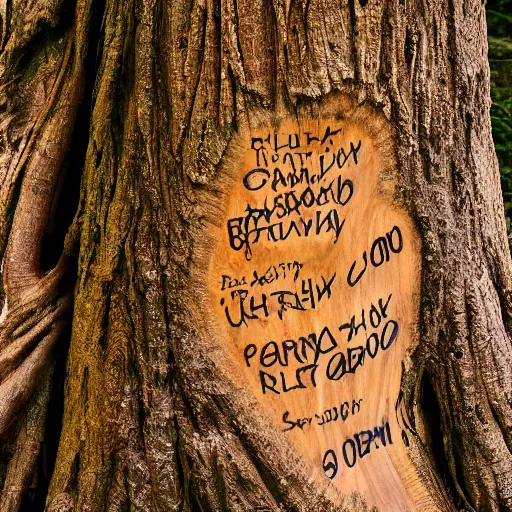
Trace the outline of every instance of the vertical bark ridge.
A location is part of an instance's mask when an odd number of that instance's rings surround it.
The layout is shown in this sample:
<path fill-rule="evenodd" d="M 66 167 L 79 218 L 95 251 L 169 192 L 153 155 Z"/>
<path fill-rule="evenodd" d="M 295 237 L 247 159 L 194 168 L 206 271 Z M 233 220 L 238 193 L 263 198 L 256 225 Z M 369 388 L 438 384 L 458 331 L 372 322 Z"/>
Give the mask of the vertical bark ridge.
<path fill-rule="evenodd" d="M 20 510 L 22 502 L 34 476 L 34 468 L 40 453 L 40 448 L 45 438 L 47 404 L 48 406 L 48 396 L 52 390 L 51 380 L 53 376 L 53 368 L 45 367 L 41 373 L 41 384 L 34 397 L 27 409 L 27 416 L 28 420 L 20 429 L 16 442 L 15 450 L 7 471 L 0 499 L 0 507 L 3 512 L 14 512 Z"/>
<path fill-rule="evenodd" d="M 57 344 L 66 326 L 72 304 L 69 283 L 64 281 L 73 243 L 69 238 L 59 264 L 44 276 L 40 266 L 43 231 L 47 228 L 57 185 L 74 128 L 77 109 L 82 95 L 82 67 L 87 31 L 79 24 L 67 33 L 67 45 L 62 57 L 47 61 L 49 69 L 34 77 L 17 67 L 21 65 L 26 47 L 36 36 L 41 24 L 56 22 L 49 7 L 25 22 L 25 26 L 16 25 L 2 56 L 3 72 L 21 72 L 21 83 L 28 85 L 27 92 L 42 101 L 42 106 L 30 104 L 20 121 L 8 113 L 8 122 L 21 122 L 24 143 L 13 152 L 18 155 L 5 174 L 2 198 L 4 229 L 1 251 L 4 259 L 2 276 L 6 303 L 6 313 L 0 329 L 1 376 L 0 385 L 0 435 L 6 443 L 16 445 L 9 458 L 1 461 L 7 469 L 2 485 L 2 510 L 18 510 L 30 483 L 45 434 L 46 413 L 51 388 L 48 380 L 53 373 Z M 41 91 L 34 79 L 54 80 L 50 92 Z M 81 10 L 86 27 L 88 17 L 86 3 Z M 14 104 L 23 99 L 23 92 L 19 98 L 14 95 Z M 41 55 L 36 53 L 35 62 L 41 62 Z M 13 84 L 6 83 L 9 90 L 13 94 Z M 35 5 L 25 5 L 29 12 Z M 23 13 L 15 6 L 21 19 Z M 13 190 L 20 195 L 14 199 Z"/>
<path fill-rule="evenodd" d="M 490 137 L 488 75 L 485 51 L 485 23 L 483 6 L 474 4 L 471 15 L 464 16 L 461 5 L 454 1 L 447 6 L 453 15 L 441 19 L 435 12 L 447 12 L 445 7 L 425 6 L 422 12 L 435 21 L 423 24 L 432 31 L 429 35 L 420 32 L 419 48 L 413 85 L 416 117 L 412 126 L 403 118 L 401 138 L 420 142 L 420 153 L 405 157 L 409 144 L 399 153 L 406 181 L 411 179 L 409 193 L 413 210 L 421 228 L 424 243 L 422 340 L 414 361 L 424 360 L 441 406 L 441 422 L 449 468 L 455 485 L 454 494 L 476 510 L 499 510 L 510 506 L 510 432 L 510 342 L 502 314 L 509 307 L 505 301 L 510 283 L 510 258 L 506 244 L 502 213 L 496 208 L 499 198 L 499 175 Z M 414 172 L 414 168 L 423 170 L 423 175 Z M 395 95 L 394 102 L 403 100 Z"/>

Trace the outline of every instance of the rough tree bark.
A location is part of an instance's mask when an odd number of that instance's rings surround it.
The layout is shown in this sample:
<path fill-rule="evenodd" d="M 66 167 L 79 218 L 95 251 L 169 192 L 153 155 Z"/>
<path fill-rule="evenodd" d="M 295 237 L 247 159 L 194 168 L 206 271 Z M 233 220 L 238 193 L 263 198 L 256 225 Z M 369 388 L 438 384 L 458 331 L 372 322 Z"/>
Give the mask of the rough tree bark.
<path fill-rule="evenodd" d="M 248 412 L 241 393 L 221 376 L 190 313 L 189 290 L 195 271 L 193 254 L 202 232 L 201 198 L 214 188 L 229 141 L 246 125 L 269 114 L 294 117 L 315 110 L 324 99 L 339 93 L 385 117 L 393 127 L 401 195 L 422 239 L 422 267 L 420 341 L 409 365 L 404 365 L 399 407 L 410 422 L 404 441 L 419 458 L 442 510 L 459 509 L 500 512 L 512 509 L 511 261 L 507 243 L 497 163 L 491 138 L 485 7 L 479 0 L 135 0 L 8 0 L 1 2 L 0 225 L 4 307 L 0 335 L 0 511 L 37 510 L 60 511 L 139 511 L 365 510 L 364 496 L 340 496 L 325 484 L 310 481 L 307 466 L 264 421 Z M 50 397 L 59 396 L 65 357 L 64 412 Z"/>

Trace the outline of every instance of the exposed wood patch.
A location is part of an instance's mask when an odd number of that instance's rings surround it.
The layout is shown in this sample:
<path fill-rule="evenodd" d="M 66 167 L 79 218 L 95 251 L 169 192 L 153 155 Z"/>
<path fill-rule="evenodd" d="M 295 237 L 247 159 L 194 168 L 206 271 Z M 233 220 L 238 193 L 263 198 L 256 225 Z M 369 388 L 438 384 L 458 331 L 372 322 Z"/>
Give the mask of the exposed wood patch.
<path fill-rule="evenodd" d="M 313 479 L 329 480 L 344 493 L 358 491 L 372 504 L 383 510 L 437 510 L 416 471 L 402 439 L 402 430 L 408 427 L 396 410 L 402 367 L 417 342 L 421 249 L 414 225 L 397 197 L 392 135 L 384 119 L 364 107 L 354 108 L 351 102 L 338 95 L 313 114 L 291 119 L 263 121 L 258 128 L 242 128 L 232 144 L 221 171 L 221 193 L 208 197 L 209 219 L 197 250 L 198 285 L 204 289 L 199 306 L 202 322 L 215 358 L 242 392 L 255 398 L 277 431 L 311 464 Z"/>

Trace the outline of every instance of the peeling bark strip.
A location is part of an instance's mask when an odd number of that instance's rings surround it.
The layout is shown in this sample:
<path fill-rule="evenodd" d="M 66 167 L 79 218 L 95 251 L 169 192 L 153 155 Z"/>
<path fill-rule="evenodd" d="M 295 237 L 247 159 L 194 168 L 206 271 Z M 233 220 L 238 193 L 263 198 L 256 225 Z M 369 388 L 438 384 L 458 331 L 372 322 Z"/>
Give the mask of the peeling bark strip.
<path fill-rule="evenodd" d="M 0 328 L 0 435 L 4 448 L 0 501 L 0 510 L 8 512 L 19 510 L 33 479 L 38 477 L 35 468 L 42 455 L 46 434 L 47 410 L 52 390 L 52 378 L 60 338 L 68 322 L 72 308 L 72 289 L 68 277 L 76 240 L 76 231 L 70 227 L 57 263 L 50 269 L 42 269 L 43 238 L 54 220 L 55 204 L 60 198 L 58 187 L 65 173 L 65 165 L 83 92 L 83 66 L 87 44 L 90 2 L 81 2 L 77 9 L 82 21 L 60 39 L 44 43 L 31 57 L 42 66 L 29 73 L 18 64 L 28 52 L 27 46 L 34 36 L 37 24 L 50 20 L 56 23 L 58 18 L 50 5 L 46 12 L 33 13 L 29 4 L 24 12 L 18 4 L 14 8 L 18 23 L 27 15 L 25 27 L 14 24 L 6 45 L 5 33 L 1 67 L 6 106 L 3 126 L 6 149 L 11 158 L 3 161 L 0 212 L 2 221 L 0 243 L 2 270 L 4 312 Z M 13 73 L 22 84 L 16 94 Z M 29 103 L 21 106 L 24 96 Z"/>
<path fill-rule="evenodd" d="M 484 7 L 478 0 L 341 0 L 76 0 L 1 1 L 0 118 L 0 255 L 4 261 L 2 290 L 9 311 L 0 328 L 0 510 L 71 511 L 328 511 L 369 510 L 361 494 L 348 494 L 357 476 L 377 464 L 384 475 L 396 466 L 388 487 L 408 508 L 502 512 L 512 508 L 511 265 L 489 120 L 489 90 Z M 342 145 L 349 157 L 329 191 L 329 204 L 318 189 L 297 198 L 301 203 L 263 211 L 257 228 L 237 202 L 238 190 L 248 195 L 243 207 L 271 187 L 275 171 L 258 191 L 244 187 L 248 133 L 260 138 L 291 125 L 315 135 L 334 120 L 353 133 Z M 304 321 L 304 328 L 277 337 L 227 341 L 220 333 L 258 328 L 265 306 L 246 315 L 219 301 L 244 278 L 261 295 L 285 282 L 315 302 L 315 309 L 294 310 L 285 302 L 269 305 L 268 325 L 285 325 L 290 314 L 303 319 L 338 305 L 322 323 Z M 64 386 L 64 410 L 55 465 L 51 456 L 49 400 L 61 381 L 52 369 L 71 304 L 69 286 L 75 282 L 71 339 Z M 379 207 L 387 213 L 376 218 L 365 244 L 348 246 L 343 242 L 362 215 L 342 215 L 360 203 L 362 178 L 385 189 Z M 326 401 L 311 398 L 306 412 L 286 399 L 311 392 L 300 387 L 285 393 L 280 371 L 293 377 L 309 360 L 318 365 L 315 383 L 326 388 Z M 331 400 L 330 387 L 348 382 L 367 387 L 368 373 L 382 366 L 389 405 L 345 392 Z M 363 298 L 363 291 L 415 267 L 414 232 L 421 247 L 421 276 L 404 277 L 405 288 Z M 72 226 L 59 222 L 60 208 L 69 197 L 65 176 L 74 176 L 77 185 L 82 171 L 79 202 Z M 61 226 L 63 251 L 45 268 L 45 241 L 55 225 Z M 276 252 L 297 243 L 296 253 L 264 278 Z M 362 345 L 361 311 L 379 335 Z M 212 217 L 225 239 L 206 244 Z M 329 347 L 341 336 L 344 349 L 332 362 Z M 249 188 L 260 187 L 266 174 L 248 176 Z M 388 378 L 385 365 L 404 361 L 403 367 Z M 224 323 L 212 336 L 210 312 Z M 377 489 L 361 489 L 375 502 L 383 503 Z M 323 264 L 330 273 L 320 276 L 307 273 Z M 353 350 L 360 345 L 366 350 L 364 365 Z M 302 371 L 299 378 L 311 385 L 311 371 Z M 317 252 L 301 251 L 304 238 Z M 219 359 L 237 358 L 227 370 Z M 367 417 L 372 408 L 388 417 Z M 355 298 L 339 302 L 348 288 Z M 419 332 L 413 332 L 415 314 L 419 314 Z M 303 208 L 303 222 L 291 224 Z M 364 140 L 376 146 L 365 154 Z M 370 175 L 357 174 L 363 162 Z"/>
<path fill-rule="evenodd" d="M 433 511 L 446 509 L 446 502 L 422 475 L 431 469 L 420 463 L 416 468 L 402 437 L 411 434 L 411 427 L 394 411 L 400 392 L 401 365 L 410 366 L 410 356 L 417 344 L 419 307 L 420 247 L 415 228 L 396 199 L 396 169 L 392 133 L 384 117 L 339 96 L 324 103 L 313 118 L 277 120 L 250 130 L 241 130 L 233 139 L 220 166 L 218 187 L 221 193 L 203 201 L 218 208 L 197 238 L 198 260 L 193 264 L 200 277 L 193 286 L 200 298 L 197 322 L 204 325 L 205 338 L 212 341 L 214 358 L 232 380 L 234 388 L 243 389 L 253 415 L 263 414 L 272 419 L 273 427 L 282 444 L 291 444 L 310 466 L 311 478 L 322 483 L 327 477 L 346 495 L 355 491 L 361 493 L 369 504 L 383 510 Z"/>

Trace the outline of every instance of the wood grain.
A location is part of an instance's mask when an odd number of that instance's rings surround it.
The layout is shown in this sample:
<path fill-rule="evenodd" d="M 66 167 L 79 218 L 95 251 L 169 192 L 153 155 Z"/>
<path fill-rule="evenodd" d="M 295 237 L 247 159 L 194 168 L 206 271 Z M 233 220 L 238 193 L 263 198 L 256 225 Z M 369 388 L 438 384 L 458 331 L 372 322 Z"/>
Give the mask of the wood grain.
<path fill-rule="evenodd" d="M 331 105 L 315 116 L 283 120 L 240 131 L 226 159 L 222 174 L 230 178 L 223 184 L 218 214 L 207 226 L 210 242 L 204 324 L 212 343 L 212 352 L 239 389 L 254 396 L 275 428 L 283 432 L 283 442 L 290 442 L 312 468 L 312 478 L 331 481 L 343 494 L 358 490 L 370 503 L 385 511 L 436 510 L 413 466 L 401 435 L 408 422 L 396 409 L 402 369 L 417 341 L 421 252 L 417 233 L 397 196 L 393 165 L 393 146 L 389 129 L 381 119 L 373 118 L 362 108 L 348 114 Z"/>

